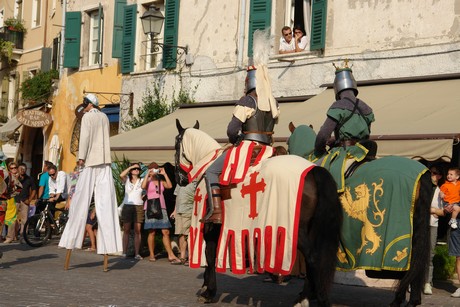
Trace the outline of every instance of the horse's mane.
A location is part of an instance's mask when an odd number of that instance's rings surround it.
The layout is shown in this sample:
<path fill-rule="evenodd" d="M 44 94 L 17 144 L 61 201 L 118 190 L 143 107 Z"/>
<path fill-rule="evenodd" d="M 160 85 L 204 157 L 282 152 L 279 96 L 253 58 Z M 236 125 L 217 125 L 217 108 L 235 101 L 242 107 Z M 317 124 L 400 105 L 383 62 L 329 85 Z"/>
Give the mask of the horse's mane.
<path fill-rule="evenodd" d="M 184 154 L 192 161 L 193 165 L 197 165 L 200 161 L 216 151 L 216 150 L 221 148 L 221 145 L 219 143 L 206 133 L 198 129 L 192 128 L 188 128 L 184 133 L 183 141 Z"/>

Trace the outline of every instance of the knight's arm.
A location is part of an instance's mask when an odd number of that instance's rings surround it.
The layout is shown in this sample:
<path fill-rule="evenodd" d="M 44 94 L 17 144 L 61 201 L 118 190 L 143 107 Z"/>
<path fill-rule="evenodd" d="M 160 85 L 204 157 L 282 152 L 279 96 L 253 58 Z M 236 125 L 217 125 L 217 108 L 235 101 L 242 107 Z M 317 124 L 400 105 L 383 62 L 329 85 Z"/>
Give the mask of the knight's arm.
<path fill-rule="evenodd" d="M 229 139 L 229 141 L 233 144 L 238 140 L 238 136 L 242 126 L 243 122 L 242 122 L 237 118 L 234 116 L 232 116 L 232 118 L 227 128 L 227 135 Z"/>
<path fill-rule="evenodd" d="M 232 118 L 227 128 L 227 136 L 229 137 L 229 141 L 233 144 L 237 142 L 240 131 L 242 131 L 242 125 L 248 118 L 254 114 L 256 106 L 255 103 L 255 99 L 248 96 L 243 96 L 236 104 L 234 109 Z"/>
<path fill-rule="evenodd" d="M 327 118 L 321 128 L 317 135 L 315 142 L 315 155 L 318 157 L 322 156 L 326 151 L 326 147 L 327 143 L 333 132 L 336 126 L 336 122 L 335 121 L 328 117 Z"/>

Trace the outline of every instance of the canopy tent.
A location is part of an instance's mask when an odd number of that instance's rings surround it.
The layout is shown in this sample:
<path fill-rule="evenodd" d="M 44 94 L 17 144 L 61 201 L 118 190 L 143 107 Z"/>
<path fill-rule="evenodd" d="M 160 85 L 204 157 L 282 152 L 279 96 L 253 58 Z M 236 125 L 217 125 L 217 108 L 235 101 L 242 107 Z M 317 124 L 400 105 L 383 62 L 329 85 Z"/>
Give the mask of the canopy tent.
<path fill-rule="evenodd" d="M 423 158 L 431 161 L 442 158 L 447 160 L 451 159 L 454 141 L 460 138 L 460 128 L 458 124 L 458 108 L 460 104 L 460 98 L 457 92 L 460 85 L 460 79 L 365 86 L 359 86 L 359 98 L 366 102 L 373 108 L 376 118 L 372 126 L 372 138 L 379 142 L 378 156 L 397 155 L 413 158 Z M 141 127 L 111 138 L 111 148 L 114 156 L 120 159 L 124 156 L 132 161 L 165 163 L 174 161 L 174 143 L 177 132 L 175 120 L 179 119 L 184 127 L 192 127 L 197 119 L 200 123 L 200 128 L 223 144 L 227 141 L 226 128 L 232 114 L 233 106 L 192 105 L 182 108 L 171 114 Z M 295 125 L 312 124 L 317 132 L 325 119 L 327 109 L 334 100 L 334 90 L 326 89 L 320 94 L 306 101 L 280 104 L 281 113 L 279 122 L 275 128 L 275 141 L 283 143 L 290 135 L 288 124 L 292 121 Z"/>
<path fill-rule="evenodd" d="M 15 116 L 10 119 L 2 126 L 0 128 L 0 140 L 4 142 L 8 142 L 9 140 L 13 138 L 14 133 L 22 124 L 18 121 L 16 116 Z"/>

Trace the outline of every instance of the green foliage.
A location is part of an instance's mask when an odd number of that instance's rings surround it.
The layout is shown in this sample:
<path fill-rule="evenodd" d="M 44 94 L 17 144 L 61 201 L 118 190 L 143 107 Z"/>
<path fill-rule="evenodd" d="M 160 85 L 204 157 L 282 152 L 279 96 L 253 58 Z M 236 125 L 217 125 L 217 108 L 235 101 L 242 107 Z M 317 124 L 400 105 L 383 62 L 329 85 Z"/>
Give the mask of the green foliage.
<path fill-rule="evenodd" d="M 13 18 L 9 18 L 4 21 L 4 24 L 8 29 L 9 30 L 13 31 L 26 33 L 27 31 L 24 25 L 24 21 L 21 19 Z"/>
<path fill-rule="evenodd" d="M 11 63 L 11 61 L 13 53 L 14 43 L 9 41 L 5 41 L 0 39 L 0 54 L 2 57 L 6 57 L 8 61 L 8 63 Z"/>
<path fill-rule="evenodd" d="M 175 111 L 182 104 L 186 104 L 195 103 L 193 95 L 196 90 L 196 86 L 192 93 L 185 90 L 181 87 L 177 95 L 173 92 L 173 98 L 170 105 L 167 102 L 167 97 L 165 96 L 159 83 L 155 82 L 152 89 L 148 88 L 144 94 L 142 101 L 143 102 L 142 106 L 137 109 L 137 117 L 133 117 L 133 119 L 126 124 L 132 128 L 137 128 L 167 115 Z"/>
<path fill-rule="evenodd" d="M 26 79 L 21 85 L 20 90 L 22 94 L 22 98 L 27 101 L 31 102 L 35 102 L 39 100 L 47 100 L 51 96 L 52 92 L 53 79 L 59 78 L 59 74 L 57 70 L 51 70 L 47 72 L 40 72 L 31 78 Z"/>
<path fill-rule="evenodd" d="M 455 257 L 449 256 L 448 249 L 448 245 L 438 245 L 435 249 L 435 255 L 433 259 L 433 263 L 434 267 L 433 276 L 434 279 L 445 280 L 450 278 L 454 275 L 455 271 Z"/>
<path fill-rule="evenodd" d="M 115 161 L 112 162 L 112 174 L 116 192 L 117 203 L 119 206 L 122 202 L 124 198 L 125 189 L 122 181 L 120 177 L 121 172 L 130 166 L 130 161 L 125 157 L 123 157 L 123 160 L 119 160 L 118 157 L 115 157 Z"/>
<path fill-rule="evenodd" d="M 166 99 L 163 95 L 158 84 L 155 84 L 153 89 L 147 89 L 142 99 L 143 105 L 137 109 L 137 117 L 133 117 L 133 119 L 127 123 L 131 128 L 136 128 L 158 119 L 167 115 L 171 113 L 170 106 L 166 103 Z"/>

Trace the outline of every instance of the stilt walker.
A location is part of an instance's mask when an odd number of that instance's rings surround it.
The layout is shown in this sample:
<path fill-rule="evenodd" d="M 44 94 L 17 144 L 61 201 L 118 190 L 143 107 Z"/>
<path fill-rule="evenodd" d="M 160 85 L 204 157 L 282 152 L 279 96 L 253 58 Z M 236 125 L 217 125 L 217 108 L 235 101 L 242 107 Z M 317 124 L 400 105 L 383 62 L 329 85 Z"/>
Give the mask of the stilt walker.
<path fill-rule="evenodd" d="M 108 271 L 108 254 L 122 252 L 122 244 L 115 190 L 112 174 L 109 139 L 109 122 L 107 116 L 99 110 L 97 97 L 93 94 L 89 94 L 84 97 L 83 104 L 77 107 L 76 113 L 83 112 L 79 144 L 78 163 L 80 170 L 79 178 L 73 195 L 69 213 L 69 220 L 58 245 L 67 249 L 64 267 L 67 271 L 70 262 L 71 252 L 75 247 L 81 249 L 84 237 L 87 215 L 93 194 L 98 223 L 97 242 L 97 253 L 104 255 L 103 271 Z"/>

